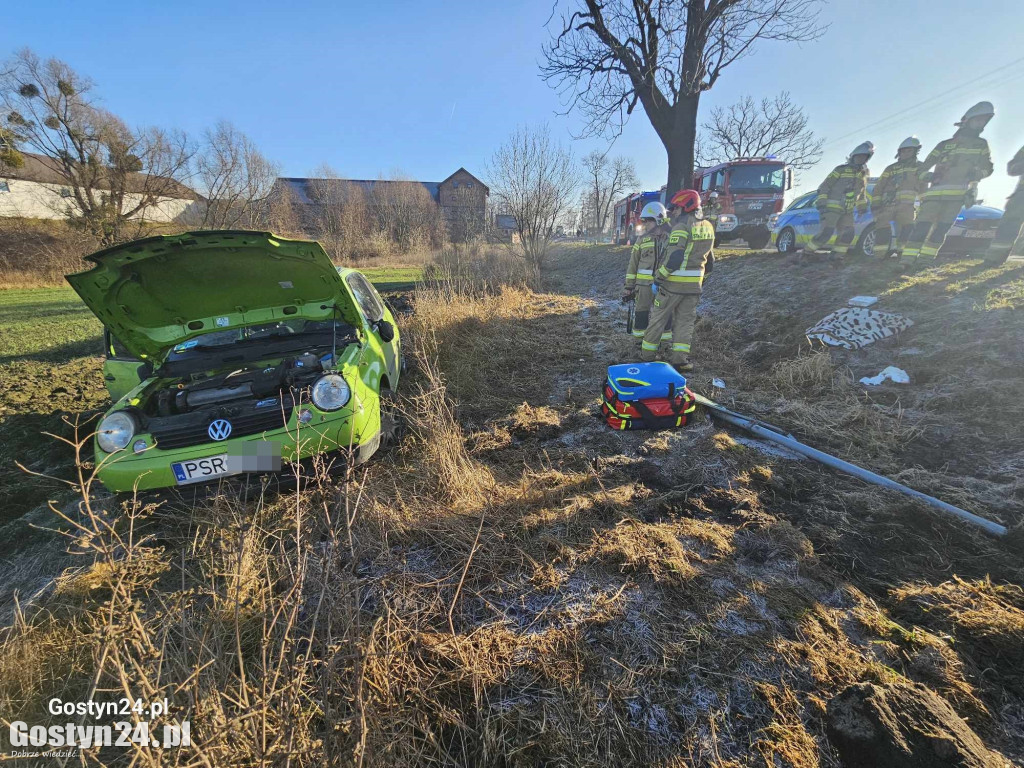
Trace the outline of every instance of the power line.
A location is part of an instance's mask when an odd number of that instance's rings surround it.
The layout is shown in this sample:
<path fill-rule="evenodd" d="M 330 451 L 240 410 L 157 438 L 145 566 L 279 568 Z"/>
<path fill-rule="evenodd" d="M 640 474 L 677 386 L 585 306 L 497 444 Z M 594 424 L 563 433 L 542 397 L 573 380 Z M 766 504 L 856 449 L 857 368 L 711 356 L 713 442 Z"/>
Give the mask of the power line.
<path fill-rule="evenodd" d="M 935 95 L 915 104 L 847 133 L 828 141 L 823 147 L 828 147 L 862 132 L 888 122 L 895 118 L 903 116 L 935 101 L 948 98 L 952 94 L 989 77 L 1024 62 L 1024 57 L 1019 58 Z M 1023 72 L 1013 74 L 1009 79 L 998 83 L 1000 86 L 1024 74 Z"/>
<path fill-rule="evenodd" d="M 875 130 L 887 130 L 900 121 L 908 121 L 912 119 L 918 119 L 920 116 L 932 113 L 939 109 L 944 108 L 946 105 L 940 101 L 917 110 L 908 115 L 902 115 L 897 118 L 892 116 L 888 118 L 878 121 L 874 124 Z M 1008 77 L 1003 77 L 984 83 L 981 87 L 988 89 L 996 88 L 1024 77 L 1024 69 L 1021 72 L 1015 73 Z M 829 144 L 834 144 L 837 142 L 829 142 Z"/>

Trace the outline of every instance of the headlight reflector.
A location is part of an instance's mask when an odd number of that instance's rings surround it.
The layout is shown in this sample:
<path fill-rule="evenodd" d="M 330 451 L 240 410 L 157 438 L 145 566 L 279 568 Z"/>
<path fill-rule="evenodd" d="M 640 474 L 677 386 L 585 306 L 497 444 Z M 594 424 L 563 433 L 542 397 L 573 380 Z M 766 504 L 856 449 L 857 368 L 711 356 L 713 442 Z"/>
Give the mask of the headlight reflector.
<path fill-rule="evenodd" d="M 327 374 L 319 379 L 313 386 L 311 393 L 312 402 L 319 409 L 325 411 L 335 411 L 346 405 L 351 396 L 351 389 L 343 377 L 337 374 Z"/>
<path fill-rule="evenodd" d="M 99 446 L 105 453 L 112 453 L 127 447 L 136 431 L 136 423 L 134 418 L 129 414 L 123 411 L 117 411 L 106 416 L 99 424 L 96 437 Z"/>

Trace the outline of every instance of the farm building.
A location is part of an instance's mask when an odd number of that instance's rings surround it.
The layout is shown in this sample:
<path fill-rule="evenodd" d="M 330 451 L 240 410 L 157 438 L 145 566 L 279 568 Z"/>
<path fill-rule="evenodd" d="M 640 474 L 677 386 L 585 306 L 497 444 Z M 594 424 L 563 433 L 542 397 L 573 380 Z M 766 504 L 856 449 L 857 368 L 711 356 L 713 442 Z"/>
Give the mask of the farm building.
<path fill-rule="evenodd" d="M 441 182 L 393 180 L 367 180 L 332 178 L 282 177 L 277 179 L 272 196 L 290 193 L 292 203 L 298 207 L 304 218 L 310 216 L 316 208 L 323 206 L 343 206 L 355 191 L 371 207 L 406 196 L 426 194 L 439 208 L 454 238 L 481 231 L 485 225 L 489 188 L 464 168 L 460 168 Z"/>
<path fill-rule="evenodd" d="M 0 217 L 12 218 L 63 219 L 74 213 L 77 206 L 71 189 L 57 167 L 57 161 L 44 155 L 26 152 L 20 152 L 24 162 L 21 167 L 4 169 L 0 176 Z M 177 182 L 168 182 L 175 195 L 160 198 L 159 202 L 143 209 L 141 217 L 148 221 L 165 223 L 179 220 L 196 205 L 199 197 L 194 191 Z M 148 177 L 140 173 L 129 175 L 125 205 L 126 210 L 135 207 L 147 187 Z M 101 185 L 99 189 L 101 195 L 105 187 Z"/>

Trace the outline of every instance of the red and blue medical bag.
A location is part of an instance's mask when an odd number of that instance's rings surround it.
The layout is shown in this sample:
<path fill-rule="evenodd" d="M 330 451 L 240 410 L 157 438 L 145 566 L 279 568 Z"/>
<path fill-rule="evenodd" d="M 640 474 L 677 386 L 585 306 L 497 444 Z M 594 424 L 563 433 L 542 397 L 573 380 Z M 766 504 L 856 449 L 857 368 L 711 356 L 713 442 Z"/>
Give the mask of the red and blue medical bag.
<path fill-rule="evenodd" d="M 687 417 L 697 408 L 693 394 L 687 387 L 686 378 L 667 363 L 657 362 L 613 365 L 609 367 L 602 398 L 602 414 L 610 427 L 619 430 L 658 429 L 683 427 L 687 422 Z"/>

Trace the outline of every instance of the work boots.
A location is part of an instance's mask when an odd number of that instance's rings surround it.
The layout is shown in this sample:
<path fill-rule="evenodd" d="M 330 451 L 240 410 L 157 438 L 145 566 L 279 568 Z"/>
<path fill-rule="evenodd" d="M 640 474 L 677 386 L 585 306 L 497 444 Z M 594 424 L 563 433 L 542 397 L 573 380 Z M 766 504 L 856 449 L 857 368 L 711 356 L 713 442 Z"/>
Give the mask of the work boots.
<path fill-rule="evenodd" d="M 672 367 L 680 373 L 691 373 L 694 369 L 694 364 L 687 358 L 686 358 L 679 362 L 673 362 Z"/>

